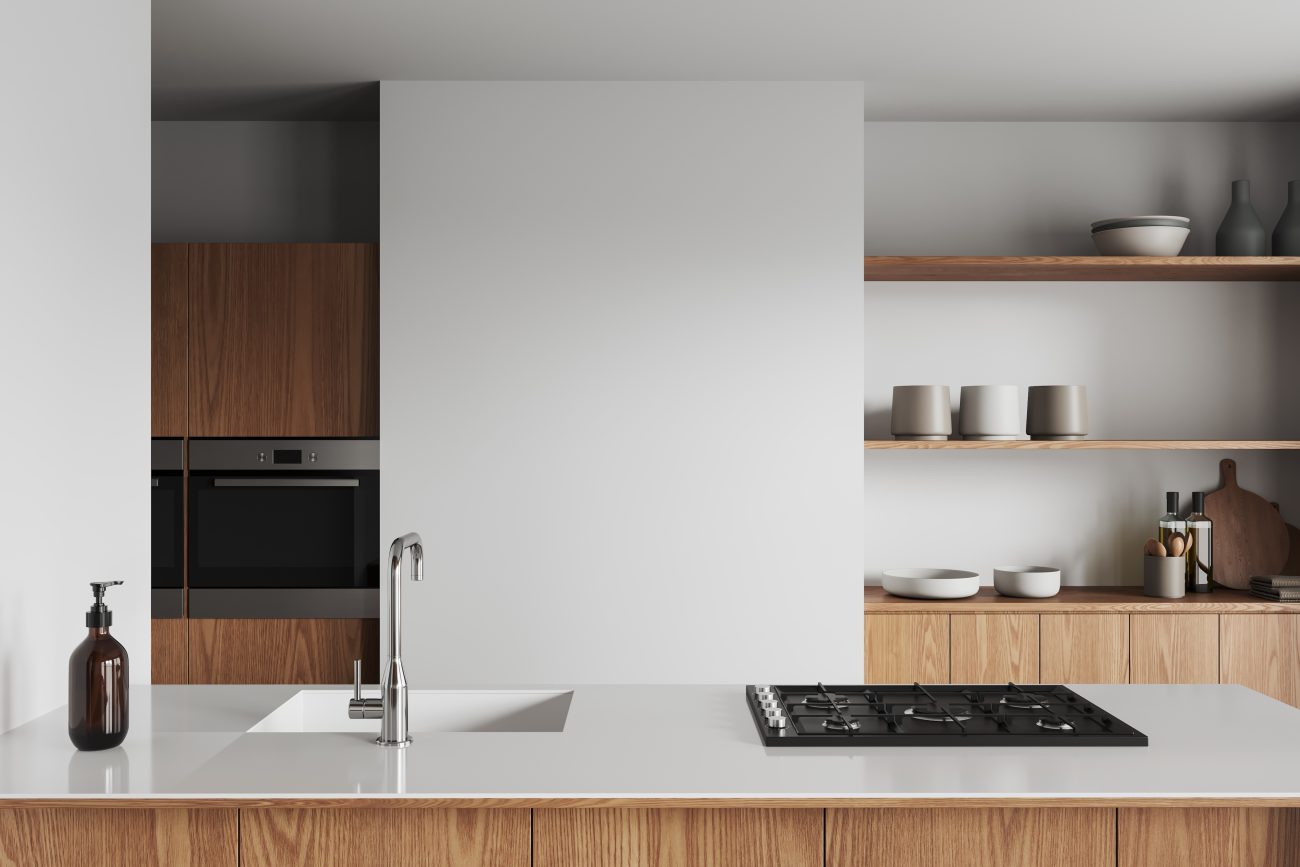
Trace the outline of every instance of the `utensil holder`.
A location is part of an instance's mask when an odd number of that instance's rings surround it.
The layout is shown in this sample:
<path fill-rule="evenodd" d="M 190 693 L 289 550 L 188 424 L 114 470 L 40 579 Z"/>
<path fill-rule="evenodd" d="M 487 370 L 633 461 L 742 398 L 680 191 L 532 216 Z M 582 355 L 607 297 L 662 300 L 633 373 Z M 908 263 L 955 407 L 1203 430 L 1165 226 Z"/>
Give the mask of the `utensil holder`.
<path fill-rule="evenodd" d="M 947 440 L 952 432 L 951 394 L 948 386 L 930 385 L 894 386 L 891 413 L 891 432 L 897 440 Z"/>
<path fill-rule="evenodd" d="M 1144 595 L 1161 598 L 1182 598 L 1186 592 L 1186 574 L 1187 562 L 1185 557 L 1164 557 L 1145 555 L 1144 560 Z"/>

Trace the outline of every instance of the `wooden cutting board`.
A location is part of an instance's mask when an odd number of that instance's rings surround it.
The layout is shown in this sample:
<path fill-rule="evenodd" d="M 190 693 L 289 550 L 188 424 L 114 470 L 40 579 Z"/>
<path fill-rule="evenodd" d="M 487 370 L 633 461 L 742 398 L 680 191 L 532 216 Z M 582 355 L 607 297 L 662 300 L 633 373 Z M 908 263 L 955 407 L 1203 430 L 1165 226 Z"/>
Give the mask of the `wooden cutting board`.
<path fill-rule="evenodd" d="M 1205 513 L 1213 523 L 1213 577 L 1216 583 L 1232 589 L 1246 590 L 1253 575 L 1280 574 L 1288 560 L 1290 542 L 1286 524 L 1277 510 L 1265 499 L 1240 487 L 1237 482 L 1235 460 L 1221 460 L 1222 488 L 1206 495 Z"/>

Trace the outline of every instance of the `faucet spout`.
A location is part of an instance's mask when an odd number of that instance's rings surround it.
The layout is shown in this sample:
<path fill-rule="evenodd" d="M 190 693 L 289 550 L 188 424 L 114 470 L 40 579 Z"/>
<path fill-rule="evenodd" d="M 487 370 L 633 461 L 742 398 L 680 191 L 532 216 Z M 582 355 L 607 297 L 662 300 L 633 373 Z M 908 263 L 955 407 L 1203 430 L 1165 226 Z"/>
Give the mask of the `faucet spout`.
<path fill-rule="evenodd" d="M 382 717 L 381 732 L 376 742 L 382 745 L 404 747 L 410 743 L 407 686 L 401 655 L 401 566 L 406 550 L 410 550 L 412 581 L 423 581 L 423 550 L 421 537 L 416 533 L 408 533 L 393 540 L 389 552 L 388 598 L 388 659 L 381 686 Z"/>

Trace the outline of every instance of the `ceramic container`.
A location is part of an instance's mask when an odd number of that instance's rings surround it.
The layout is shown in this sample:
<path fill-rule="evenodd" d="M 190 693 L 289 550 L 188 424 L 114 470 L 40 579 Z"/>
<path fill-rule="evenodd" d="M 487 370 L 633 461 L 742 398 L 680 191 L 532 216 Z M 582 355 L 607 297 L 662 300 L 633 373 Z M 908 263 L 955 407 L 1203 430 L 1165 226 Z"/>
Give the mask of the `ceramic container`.
<path fill-rule="evenodd" d="M 1288 202 L 1274 230 L 1272 238 L 1272 256 L 1300 256 L 1300 180 L 1291 180 L 1288 185 Z"/>
<path fill-rule="evenodd" d="M 1086 387 L 1078 385 L 1041 385 L 1028 387 L 1026 430 L 1032 440 L 1081 440 L 1087 435 L 1088 425 Z"/>
<path fill-rule="evenodd" d="M 911 598 L 930 599 L 948 599 L 963 598 L 974 595 L 979 589 L 979 573 L 960 570 L 924 568 L 888 570 L 884 572 L 883 586 L 886 591 L 894 595 Z"/>
<path fill-rule="evenodd" d="M 1231 204 L 1216 234 L 1216 256 L 1267 256 L 1268 238 L 1265 229 L 1252 205 L 1248 180 L 1234 180 L 1232 184 Z"/>
<path fill-rule="evenodd" d="M 911 385 L 893 387 L 891 418 L 891 432 L 897 440 L 947 440 L 952 432 L 951 398 L 949 386 L 944 385 Z"/>
<path fill-rule="evenodd" d="M 1182 598 L 1186 591 L 1186 576 L 1187 562 L 1184 557 L 1161 557 L 1146 555 L 1144 559 L 1144 595 L 1162 598 Z"/>
<path fill-rule="evenodd" d="M 1105 256 L 1158 256 L 1167 257 L 1179 255 L 1191 230 L 1186 226 L 1168 225 L 1134 225 L 1101 229 L 1093 231 L 1092 238 L 1099 254 Z"/>
<path fill-rule="evenodd" d="M 1012 385 L 977 385 L 961 387 L 960 392 L 959 431 L 965 440 L 1013 440 L 1021 433 L 1019 387 Z"/>
<path fill-rule="evenodd" d="M 994 586 L 999 593 L 1006 596 L 1032 598 L 1045 598 L 1054 596 L 1059 592 L 1061 584 L 1061 573 L 1059 569 L 1051 566 L 1019 566 L 994 568 Z"/>

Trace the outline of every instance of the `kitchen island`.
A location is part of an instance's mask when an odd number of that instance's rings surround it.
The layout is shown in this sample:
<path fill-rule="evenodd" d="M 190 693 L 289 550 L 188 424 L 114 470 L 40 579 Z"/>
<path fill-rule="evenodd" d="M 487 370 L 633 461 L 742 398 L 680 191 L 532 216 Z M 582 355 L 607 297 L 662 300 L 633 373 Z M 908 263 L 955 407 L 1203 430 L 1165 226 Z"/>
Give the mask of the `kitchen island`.
<path fill-rule="evenodd" d="M 1091 685 L 1072 688 L 1149 735 L 1148 747 L 1016 747 L 766 748 L 759 741 L 740 686 L 585 686 L 574 689 L 562 731 L 417 732 L 409 749 L 381 749 L 364 733 L 248 732 L 300 690 L 290 686 L 189 686 L 133 688 L 130 733 L 122 748 L 79 754 L 67 740 L 64 711 L 50 713 L 0 737 L 0 863 L 57 864 L 71 857 L 61 846 L 91 846 L 115 864 L 109 841 L 126 835 L 136 849 L 123 864 L 400 863 L 418 851 L 421 864 L 454 865 L 832 865 L 836 867 L 945 861 L 962 864 L 1300 864 L 1300 711 L 1240 686 Z"/>

